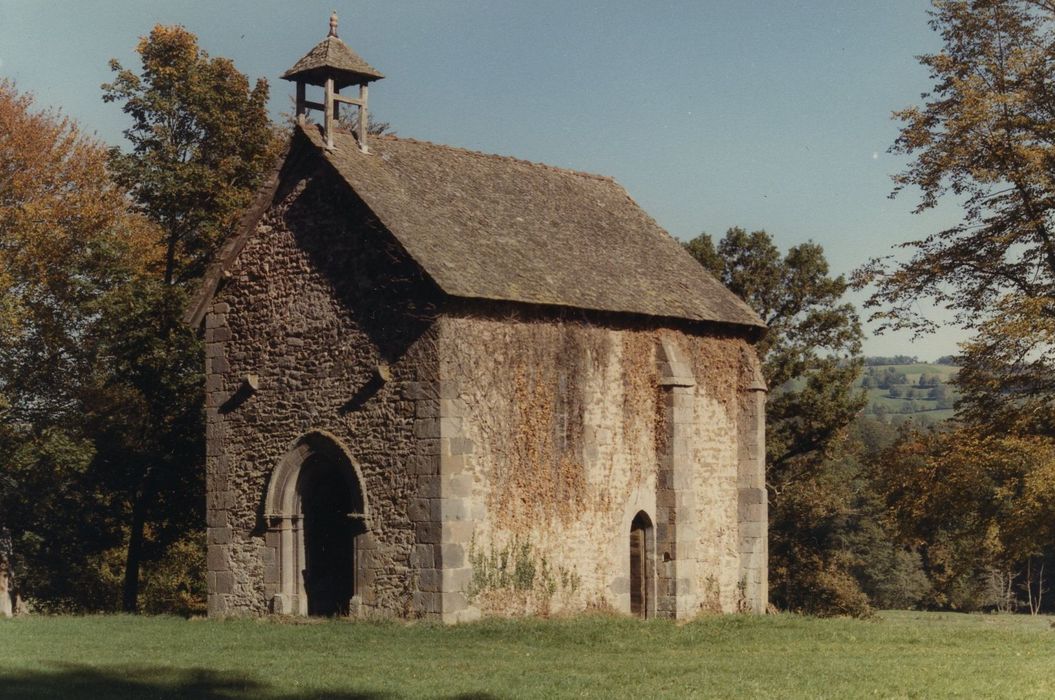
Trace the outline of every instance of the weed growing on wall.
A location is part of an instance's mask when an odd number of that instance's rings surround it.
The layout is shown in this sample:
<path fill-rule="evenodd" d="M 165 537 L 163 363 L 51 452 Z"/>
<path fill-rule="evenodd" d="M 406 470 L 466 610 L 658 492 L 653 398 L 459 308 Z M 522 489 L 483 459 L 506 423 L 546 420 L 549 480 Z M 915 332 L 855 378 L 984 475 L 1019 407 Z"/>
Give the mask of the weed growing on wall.
<path fill-rule="evenodd" d="M 479 547 L 475 539 L 470 544 L 469 558 L 473 576 L 467 591 L 470 601 L 480 603 L 485 607 L 512 613 L 523 612 L 549 613 L 554 597 L 560 594 L 566 598 L 574 595 L 581 587 L 581 579 L 575 568 L 553 567 L 544 555 L 538 553 L 530 541 L 515 539 L 500 547 L 493 546 Z"/>

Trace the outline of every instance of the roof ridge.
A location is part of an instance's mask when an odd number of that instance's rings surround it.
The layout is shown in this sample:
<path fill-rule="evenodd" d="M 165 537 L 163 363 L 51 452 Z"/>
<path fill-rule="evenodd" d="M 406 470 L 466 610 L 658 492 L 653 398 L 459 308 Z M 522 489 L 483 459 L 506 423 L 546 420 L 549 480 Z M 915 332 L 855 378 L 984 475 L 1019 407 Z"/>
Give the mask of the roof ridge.
<path fill-rule="evenodd" d="M 479 157 L 498 159 L 505 161 L 510 161 L 542 169 L 579 176 L 591 179 L 618 184 L 615 178 L 606 175 L 568 168 L 561 167 L 542 162 L 532 161 L 512 156 L 497 154 L 409 137 L 405 137 L 389 134 L 371 135 L 371 139 L 391 140 L 424 145 Z"/>

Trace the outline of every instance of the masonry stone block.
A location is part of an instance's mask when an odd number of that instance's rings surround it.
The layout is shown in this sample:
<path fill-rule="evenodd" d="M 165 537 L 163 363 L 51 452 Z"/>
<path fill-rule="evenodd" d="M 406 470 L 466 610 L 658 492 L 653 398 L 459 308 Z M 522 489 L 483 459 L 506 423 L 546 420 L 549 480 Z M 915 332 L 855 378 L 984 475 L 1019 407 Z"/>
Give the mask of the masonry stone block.
<path fill-rule="evenodd" d="M 437 454 L 416 454 L 411 456 L 407 460 L 409 474 L 428 475 L 438 474 L 442 458 Z"/>
<path fill-rule="evenodd" d="M 427 568 L 418 570 L 418 590 L 425 592 L 438 592 L 442 590 L 442 570 L 433 568 Z"/>
<path fill-rule="evenodd" d="M 447 521 L 443 523 L 443 528 L 442 541 L 444 544 L 451 543 L 467 543 L 471 541 L 473 534 L 475 525 L 473 520 L 464 520 L 460 521 Z"/>
<path fill-rule="evenodd" d="M 438 555 L 438 549 L 435 545 L 429 544 L 417 544 L 412 547 L 409 559 L 409 565 L 415 569 L 433 568 L 441 565 Z"/>
<path fill-rule="evenodd" d="M 208 544 L 219 545 L 229 544 L 231 540 L 231 532 L 229 527 L 209 527 L 207 531 Z"/>
<path fill-rule="evenodd" d="M 469 456 L 462 454 L 457 455 L 443 455 L 440 459 L 440 465 L 441 473 L 451 476 L 461 474 L 466 470 L 469 464 Z M 472 476 L 467 477 L 471 484 Z"/>
<path fill-rule="evenodd" d="M 218 571 L 216 575 L 215 591 L 220 594 L 225 594 L 233 592 L 234 588 L 234 574 L 229 571 Z"/>
<path fill-rule="evenodd" d="M 433 475 L 418 477 L 416 484 L 416 492 L 419 497 L 424 498 L 438 498 L 442 496 L 443 490 L 442 486 L 443 482 L 441 477 L 437 474 Z"/>
<path fill-rule="evenodd" d="M 443 490 L 445 496 L 456 498 L 467 498 L 471 496 L 474 482 L 473 475 L 461 473 L 450 476 L 446 479 L 446 484 Z"/>
<path fill-rule="evenodd" d="M 437 519 L 448 521 L 462 521 L 471 519 L 471 510 L 469 502 L 463 498 L 443 498 L 438 500 L 440 510 Z"/>
<path fill-rule="evenodd" d="M 433 499 L 423 498 L 413 498 L 409 500 L 408 509 L 408 517 L 410 521 L 417 522 L 430 522 L 437 519 L 433 517 L 432 507 Z"/>
<path fill-rule="evenodd" d="M 411 381 L 403 384 L 405 396 L 409 399 L 421 402 L 425 402 L 430 401 L 435 402 L 438 398 L 438 393 L 437 388 L 433 382 L 427 381 Z"/>
<path fill-rule="evenodd" d="M 440 431 L 441 435 L 448 436 L 458 435 L 461 431 L 462 427 L 462 418 L 458 416 L 444 416 L 439 418 L 440 424 Z"/>
<path fill-rule="evenodd" d="M 211 571 L 224 571 L 229 569 L 229 563 L 226 546 L 218 545 L 209 545 L 207 548 L 207 568 Z"/>
<path fill-rule="evenodd" d="M 442 574 L 442 590 L 447 591 L 467 591 L 472 581 L 472 569 L 467 566 L 462 568 L 444 568 Z"/>
<path fill-rule="evenodd" d="M 445 544 L 441 546 L 441 561 L 445 569 L 453 569 L 460 568 L 466 565 L 465 547 L 461 544 L 455 543 Z"/>
<path fill-rule="evenodd" d="M 428 591 L 419 591 L 412 592 L 412 604 L 415 610 L 425 614 L 440 614 L 442 611 L 441 593 Z"/>
<path fill-rule="evenodd" d="M 441 442 L 440 438 L 418 438 L 416 442 L 416 448 L 417 454 L 428 455 L 434 455 L 438 456 L 442 453 Z"/>
<path fill-rule="evenodd" d="M 738 491 L 738 497 L 741 503 L 750 504 L 760 504 L 766 502 L 766 490 L 763 488 L 740 488 Z"/>
<path fill-rule="evenodd" d="M 473 455 L 475 447 L 472 440 L 465 438 L 459 438 L 455 437 L 450 439 L 450 455 Z"/>
<path fill-rule="evenodd" d="M 228 526 L 228 514 L 226 510 L 214 507 L 207 507 L 206 514 L 206 523 L 208 527 L 220 528 Z M 207 502 L 213 499 L 211 492 L 207 497 Z"/>
<path fill-rule="evenodd" d="M 442 527 L 440 522 L 420 522 L 415 524 L 415 541 L 420 544 L 438 544 L 441 540 L 441 531 Z"/>
<path fill-rule="evenodd" d="M 440 435 L 440 419 L 436 418 L 422 418 L 416 420 L 414 424 L 414 437 L 425 438 L 435 437 Z"/>
<path fill-rule="evenodd" d="M 276 584 L 280 582 L 280 562 L 273 557 L 268 561 L 264 561 L 264 584 Z"/>
<path fill-rule="evenodd" d="M 464 592 L 457 591 L 445 592 L 441 593 L 442 601 L 442 610 L 445 615 L 456 613 L 468 607 L 468 601 Z"/>

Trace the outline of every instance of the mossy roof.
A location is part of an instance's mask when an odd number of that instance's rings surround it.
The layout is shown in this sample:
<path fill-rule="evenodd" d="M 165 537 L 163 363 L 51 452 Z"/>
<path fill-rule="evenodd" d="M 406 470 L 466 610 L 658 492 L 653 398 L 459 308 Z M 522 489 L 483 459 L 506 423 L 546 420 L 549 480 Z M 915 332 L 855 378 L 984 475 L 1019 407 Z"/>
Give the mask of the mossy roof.
<path fill-rule="evenodd" d="M 515 159 L 392 136 L 369 136 L 370 154 L 362 153 L 353 134 L 336 133 L 333 150 L 326 150 L 319 128 L 310 125 L 303 130 L 350 187 L 443 291 L 457 297 L 507 301 L 762 327 L 763 323 L 752 309 L 705 270 L 611 178 Z"/>
<path fill-rule="evenodd" d="M 306 148 L 317 150 L 440 289 L 452 297 L 522 303 L 763 328 L 765 324 L 752 309 L 705 270 L 611 178 L 505 157 L 393 136 L 369 136 L 369 153 L 362 153 L 353 134 L 336 132 L 333 149 L 327 149 L 318 125 L 297 127 L 307 139 Z M 280 169 L 275 170 L 208 272 L 189 309 L 187 322 L 199 326 L 223 273 L 237 255 L 279 187 Z"/>

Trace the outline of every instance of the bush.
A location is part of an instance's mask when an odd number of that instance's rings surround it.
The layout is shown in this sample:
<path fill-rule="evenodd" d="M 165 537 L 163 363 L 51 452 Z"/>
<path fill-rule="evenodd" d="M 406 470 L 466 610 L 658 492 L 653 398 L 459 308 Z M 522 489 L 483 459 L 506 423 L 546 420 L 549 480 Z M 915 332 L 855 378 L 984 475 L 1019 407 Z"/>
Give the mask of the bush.
<path fill-rule="evenodd" d="M 841 616 L 864 618 L 871 617 L 874 611 L 869 602 L 868 596 L 862 591 L 856 579 L 841 567 L 830 565 L 828 567 L 809 573 L 809 580 L 803 588 L 811 590 L 811 595 L 803 597 L 793 611 L 824 617 Z"/>
<path fill-rule="evenodd" d="M 184 616 L 203 615 L 206 611 L 206 548 L 204 535 L 189 535 L 174 543 L 159 561 L 144 564 L 141 598 L 141 610 L 151 614 L 172 614 Z"/>

